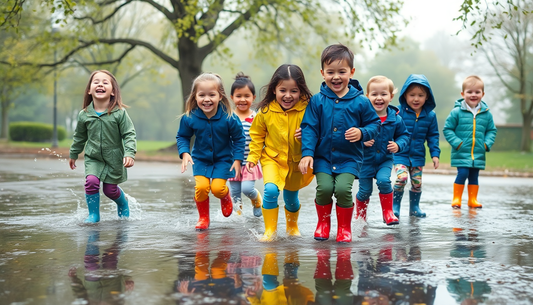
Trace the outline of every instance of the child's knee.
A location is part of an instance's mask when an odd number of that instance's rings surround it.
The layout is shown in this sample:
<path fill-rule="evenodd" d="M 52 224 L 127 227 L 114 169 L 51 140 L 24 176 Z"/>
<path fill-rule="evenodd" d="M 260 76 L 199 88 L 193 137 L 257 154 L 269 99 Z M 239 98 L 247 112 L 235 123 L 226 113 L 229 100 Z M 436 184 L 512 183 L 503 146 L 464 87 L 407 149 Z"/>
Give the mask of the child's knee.
<path fill-rule="evenodd" d="M 113 200 L 114 200 L 120 197 L 120 188 L 115 184 L 110 184 L 104 183 L 103 188 L 103 193 L 109 198 Z"/>
<path fill-rule="evenodd" d="M 280 192 L 278 188 L 275 184 L 271 183 L 267 183 L 264 187 L 264 193 L 263 204 L 264 208 L 268 209 L 272 209 L 277 207 L 278 205 L 277 203 Z"/>
<path fill-rule="evenodd" d="M 88 175 L 87 177 L 86 175 L 85 192 L 86 194 L 91 195 L 99 192 L 100 186 L 100 182 L 99 178 L 93 175 Z"/>
<path fill-rule="evenodd" d="M 220 199 L 224 197 L 228 194 L 229 190 L 226 184 L 226 180 L 224 179 L 213 179 L 211 186 L 211 191 L 215 197 Z"/>
<path fill-rule="evenodd" d="M 199 202 L 202 202 L 208 199 L 209 191 L 210 193 L 210 181 L 208 178 L 201 176 L 195 176 L 196 185 L 195 186 L 195 200 Z"/>
<path fill-rule="evenodd" d="M 388 194 L 392 192 L 391 180 L 377 180 L 376 184 L 381 194 Z"/>

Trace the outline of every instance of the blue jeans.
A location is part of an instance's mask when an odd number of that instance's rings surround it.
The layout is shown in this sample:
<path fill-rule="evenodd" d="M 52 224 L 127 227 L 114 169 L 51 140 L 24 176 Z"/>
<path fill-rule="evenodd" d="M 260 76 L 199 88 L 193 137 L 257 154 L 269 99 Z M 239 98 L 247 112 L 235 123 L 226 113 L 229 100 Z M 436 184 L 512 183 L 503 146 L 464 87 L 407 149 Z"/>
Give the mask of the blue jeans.
<path fill-rule="evenodd" d="M 249 199 L 253 200 L 257 199 L 258 193 L 257 189 L 255 189 L 255 180 L 250 180 L 246 181 L 229 181 L 231 195 L 234 201 L 236 199 L 241 199 L 241 193 L 248 197 Z"/>
<path fill-rule="evenodd" d="M 391 167 L 383 167 L 377 170 L 376 177 L 376 183 L 381 194 L 389 194 L 393 192 L 390 178 L 391 176 Z M 372 181 L 373 183 L 373 178 L 359 178 L 359 190 L 356 196 L 359 201 L 365 201 L 369 199 L 372 193 L 373 189 Z"/>
<path fill-rule="evenodd" d="M 457 184 L 465 184 L 467 177 L 470 185 L 478 185 L 479 169 L 476 168 L 458 167 L 457 170 L 458 171 L 457 176 L 455 182 Z"/>

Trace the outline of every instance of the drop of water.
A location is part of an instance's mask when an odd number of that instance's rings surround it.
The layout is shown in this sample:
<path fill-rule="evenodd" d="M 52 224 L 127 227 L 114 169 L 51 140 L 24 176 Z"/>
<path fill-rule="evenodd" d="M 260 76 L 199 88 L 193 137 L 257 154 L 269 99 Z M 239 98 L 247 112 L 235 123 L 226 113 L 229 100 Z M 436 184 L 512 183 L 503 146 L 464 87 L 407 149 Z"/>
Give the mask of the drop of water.
<path fill-rule="evenodd" d="M 38 161 L 36 160 L 38 159 L 34 158 L 34 162 Z"/>

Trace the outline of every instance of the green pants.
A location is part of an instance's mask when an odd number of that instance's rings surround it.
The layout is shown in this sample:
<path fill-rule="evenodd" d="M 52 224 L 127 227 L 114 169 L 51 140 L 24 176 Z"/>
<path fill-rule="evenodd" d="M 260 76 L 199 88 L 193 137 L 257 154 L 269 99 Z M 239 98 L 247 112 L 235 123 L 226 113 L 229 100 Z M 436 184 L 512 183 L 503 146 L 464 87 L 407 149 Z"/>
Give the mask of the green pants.
<path fill-rule="evenodd" d="M 325 173 L 316 173 L 317 186 L 316 191 L 316 203 L 319 205 L 326 205 L 331 203 L 334 194 L 337 201 L 337 205 L 346 208 L 353 206 L 352 188 L 355 177 L 353 174 L 346 173 L 329 175 Z"/>

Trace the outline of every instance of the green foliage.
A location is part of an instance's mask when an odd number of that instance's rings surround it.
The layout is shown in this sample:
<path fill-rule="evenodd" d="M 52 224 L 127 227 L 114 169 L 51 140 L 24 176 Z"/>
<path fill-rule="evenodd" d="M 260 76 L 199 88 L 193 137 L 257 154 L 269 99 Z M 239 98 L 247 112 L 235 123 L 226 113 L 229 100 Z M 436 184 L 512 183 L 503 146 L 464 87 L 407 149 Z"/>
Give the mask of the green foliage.
<path fill-rule="evenodd" d="M 23 14 L 27 11 L 32 9 L 32 5 L 31 1 L 25 0 L 3 0 L 0 6 L 0 31 L 11 30 L 18 32 L 21 20 L 23 19 Z M 85 1 L 61 0 L 41 0 L 40 3 L 48 8 L 50 12 L 55 15 L 55 24 L 66 23 L 66 20 L 74 13 L 76 4 L 77 3 L 83 4 Z"/>
<path fill-rule="evenodd" d="M 11 140 L 16 141 L 41 142 L 47 141 L 51 141 L 53 136 L 53 125 L 49 124 L 33 122 L 16 122 L 10 123 L 9 134 Z M 59 142 L 60 141 L 66 138 L 66 132 L 65 128 L 61 126 L 57 126 L 57 134 Z"/>

